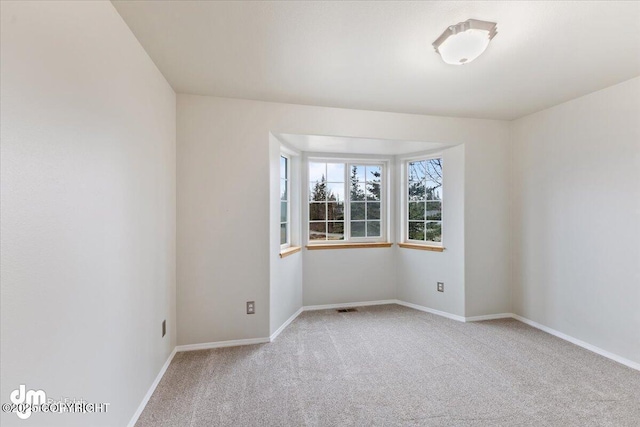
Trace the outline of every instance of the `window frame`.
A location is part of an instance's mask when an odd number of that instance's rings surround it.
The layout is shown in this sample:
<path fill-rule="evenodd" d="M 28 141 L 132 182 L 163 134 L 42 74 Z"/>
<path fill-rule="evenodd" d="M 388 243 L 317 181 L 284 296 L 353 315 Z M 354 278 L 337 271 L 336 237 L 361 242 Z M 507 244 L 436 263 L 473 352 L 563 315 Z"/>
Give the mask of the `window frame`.
<path fill-rule="evenodd" d="M 291 202 L 292 198 L 291 189 L 291 170 L 292 162 L 291 155 L 282 151 L 280 153 L 280 159 L 284 158 L 286 161 L 285 188 L 287 198 L 285 201 L 287 204 L 286 221 L 283 223 L 286 224 L 286 242 L 280 244 L 280 250 L 289 249 L 292 245 L 291 226 L 292 217 L 291 219 Z M 283 224 L 282 217 L 281 205 L 283 201 L 281 193 L 279 190 L 280 218 L 280 231 Z M 279 182 L 280 184 L 282 179 L 282 171 L 280 167 Z"/>
<path fill-rule="evenodd" d="M 305 228 L 304 235 L 308 246 L 343 245 L 369 243 L 387 243 L 389 234 L 389 211 L 390 205 L 389 200 L 390 168 L 391 158 L 369 158 L 338 156 L 320 156 L 310 155 L 304 159 L 305 183 L 302 200 L 304 200 L 304 207 L 303 211 Z M 309 174 L 310 163 L 331 163 L 344 165 L 343 189 L 345 194 L 344 201 L 344 240 L 310 240 L 310 206 L 311 182 Z M 377 166 L 381 167 L 380 186 L 380 236 L 366 237 L 351 237 L 351 209 L 350 178 L 352 166 Z"/>
<path fill-rule="evenodd" d="M 441 227 L 441 237 L 440 241 L 414 240 L 409 238 L 409 185 L 409 164 L 411 163 L 436 159 L 440 159 L 443 164 L 443 152 L 425 154 L 402 158 L 402 182 L 401 189 L 402 193 L 401 198 L 402 202 L 400 215 L 402 219 L 401 234 L 403 244 L 428 247 L 444 248 L 444 242 L 445 238 L 444 229 L 444 222 L 445 202 L 444 191 L 445 187 L 444 170 L 444 165 L 442 175 L 443 173 L 441 188 L 442 189 L 441 204 L 441 219 L 439 220 Z M 425 217 L 425 223 L 429 221 Z"/>

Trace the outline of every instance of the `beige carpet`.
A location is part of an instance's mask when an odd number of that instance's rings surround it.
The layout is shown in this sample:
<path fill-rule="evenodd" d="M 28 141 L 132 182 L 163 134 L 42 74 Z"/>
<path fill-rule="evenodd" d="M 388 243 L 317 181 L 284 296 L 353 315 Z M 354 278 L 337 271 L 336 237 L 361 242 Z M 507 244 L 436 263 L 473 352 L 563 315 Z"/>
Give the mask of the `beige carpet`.
<path fill-rule="evenodd" d="M 529 426 L 640 426 L 640 372 L 636 371 L 511 319 L 472 323 L 462 323 L 395 305 L 360 308 L 355 313 L 338 313 L 334 310 L 302 313 L 272 344 L 177 353 L 136 426 Z"/>

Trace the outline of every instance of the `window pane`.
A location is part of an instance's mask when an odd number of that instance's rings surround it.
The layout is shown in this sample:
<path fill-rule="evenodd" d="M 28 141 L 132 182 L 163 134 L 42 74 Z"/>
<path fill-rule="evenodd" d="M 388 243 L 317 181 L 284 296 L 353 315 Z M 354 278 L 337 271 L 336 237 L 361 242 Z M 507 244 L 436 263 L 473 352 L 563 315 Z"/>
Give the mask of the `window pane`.
<path fill-rule="evenodd" d="M 344 203 L 340 202 L 341 203 L 328 203 L 327 216 L 327 220 L 331 221 L 334 220 L 344 220 Z"/>
<path fill-rule="evenodd" d="M 309 218 L 311 221 L 322 220 L 326 220 L 326 203 L 309 203 Z"/>
<path fill-rule="evenodd" d="M 442 200 L 442 195 L 443 191 L 442 190 L 442 186 L 440 186 L 432 190 L 432 192 L 433 198 L 436 200 Z"/>
<path fill-rule="evenodd" d="M 288 202 L 281 202 L 281 217 L 280 222 L 287 222 L 288 212 L 287 208 Z"/>
<path fill-rule="evenodd" d="M 351 236 L 354 237 L 365 237 L 365 226 L 367 224 L 363 221 L 352 221 L 351 224 Z"/>
<path fill-rule="evenodd" d="M 408 232 L 408 236 L 410 240 L 417 240 L 424 241 L 424 222 L 409 222 Z"/>
<path fill-rule="evenodd" d="M 367 224 L 367 236 L 370 237 L 379 237 L 380 235 L 380 221 L 368 221 Z"/>
<path fill-rule="evenodd" d="M 364 183 L 365 181 L 365 175 L 366 167 L 362 165 L 353 165 L 351 166 L 350 181 Z"/>
<path fill-rule="evenodd" d="M 322 182 L 326 182 L 326 163 L 309 162 L 309 180 L 311 183 Z"/>
<path fill-rule="evenodd" d="M 367 166 L 366 169 L 366 178 L 367 182 L 375 182 L 380 183 L 381 181 L 381 166 Z"/>
<path fill-rule="evenodd" d="M 368 202 L 366 203 L 367 207 L 367 219 L 371 220 L 372 219 L 380 219 L 380 203 L 378 202 Z"/>
<path fill-rule="evenodd" d="M 431 220 L 442 220 L 442 202 L 438 201 L 434 202 L 426 202 L 426 219 Z"/>
<path fill-rule="evenodd" d="M 425 186 L 426 194 L 426 199 L 429 200 L 441 200 L 442 198 L 442 188 L 440 184 L 432 181 L 426 181 L 424 185 Z"/>
<path fill-rule="evenodd" d="M 327 233 L 327 240 L 344 240 L 344 222 L 328 222 L 327 224 L 328 228 Z"/>
<path fill-rule="evenodd" d="M 408 220 L 425 220 L 425 202 L 409 202 L 408 207 Z"/>
<path fill-rule="evenodd" d="M 410 162 L 408 165 L 408 177 L 410 182 L 416 182 L 423 181 L 426 176 L 426 161 L 417 161 L 415 162 Z"/>
<path fill-rule="evenodd" d="M 381 201 L 381 187 L 379 183 L 367 183 L 367 192 L 366 194 L 367 200 Z"/>
<path fill-rule="evenodd" d="M 408 193 L 409 201 L 420 201 L 426 199 L 426 195 L 425 186 L 424 182 L 410 182 L 408 188 Z"/>
<path fill-rule="evenodd" d="M 326 182 L 317 182 L 315 183 L 311 183 L 309 190 L 309 201 L 325 201 L 327 196 L 327 186 Z"/>
<path fill-rule="evenodd" d="M 441 159 L 431 159 L 426 162 L 426 175 L 425 180 L 434 182 L 440 185 L 442 184 L 442 163 Z"/>
<path fill-rule="evenodd" d="M 441 242 L 442 233 L 441 226 L 441 222 L 426 222 L 426 240 L 434 242 Z"/>
<path fill-rule="evenodd" d="M 309 223 L 309 236 L 310 240 L 326 240 L 326 222 L 322 222 L 318 223 Z"/>
<path fill-rule="evenodd" d="M 345 179 L 345 164 L 341 163 L 327 163 L 327 182 L 333 182 L 344 183 Z"/>
<path fill-rule="evenodd" d="M 280 243 L 281 245 L 287 243 L 287 225 L 285 224 L 281 224 L 280 228 L 281 228 Z"/>
<path fill-rule="evenodd" d="M 286 158 L 283 156 L 281 156 L 280 159 L 280 177 L 285 179 L 288 177 L 287 164 L 287 158 Z"/>
<path fill-rule="evenodd" d="M 351 201 L 364 201 L 365 199 L 365 184 L 363 183 L 351 182 L 350 185 L 350 193 Z"/>
<path fill-rule="evenodd" d="M 332 201 L 345 201 L 344 190 L 344 184 L 337 184 L 333 183 L 331 184 L 327 184 L 327 200 Z"/>
<path fill-rule="evenodd" d="M 355 202 L 351 203 L 351 220 L 364 220 L 365 218 L 365 210 L 366 206 L 364 202 Z"/>
<path fill-rule="evenodd" d="M 280 181 L 280 194 L 281 200 L 282 200 L 286 201 L 288 196 L 287 191 L 287 181 L 282 179 Z"/>

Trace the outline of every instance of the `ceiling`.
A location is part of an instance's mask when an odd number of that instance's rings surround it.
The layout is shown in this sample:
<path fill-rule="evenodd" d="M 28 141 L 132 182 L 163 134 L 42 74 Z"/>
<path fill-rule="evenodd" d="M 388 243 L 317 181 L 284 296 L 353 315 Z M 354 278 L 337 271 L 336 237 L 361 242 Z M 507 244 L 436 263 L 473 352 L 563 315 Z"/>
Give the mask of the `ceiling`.
<path fill-rule="evenodd" d="M 112 1 L 116 8 L 176 92 L 332 107 L 477 118 L 513 119 L 640 75 L 640 2 L 539 2 L 535 1 L 489 2 L 223 2 L 201 1 L 135 1 Z M 472 63 L 462 66 L 445 65 L 430 45 L 448 26 L 470 18 L 498 22 L 498 32 L 485 53 Z"/>

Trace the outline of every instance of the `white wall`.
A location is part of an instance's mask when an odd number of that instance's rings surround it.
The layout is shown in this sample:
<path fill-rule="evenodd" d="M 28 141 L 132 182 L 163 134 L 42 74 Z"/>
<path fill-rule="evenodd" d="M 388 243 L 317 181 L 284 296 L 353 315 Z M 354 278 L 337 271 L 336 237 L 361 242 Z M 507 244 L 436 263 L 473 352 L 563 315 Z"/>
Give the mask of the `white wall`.
<path fill-rule="evenodd" d="M 302 253 L 298 252 L 281 259 L 278 253 L 273 252 L 273 260 L 279 264 L 272 271 L 273 278 L 271 282 L 270 293 L 270 335 L 275 332 L 294 314 L 303 306 L 303 292 L 302 288 L 303 276 L 303 270 Z"/>
<path fill-rule="evenodd" d="M 513 308 L 515 313 L 636 362 L 640 361 L 640 77 L 526 117 L 513 122 L 513 189 Z"/>
<path fill-rule="evenodd" d="M 465 153 L 465 165 L 476 164 L 476 155 L 482 163 L 472 168 L 465 166 L 465 187 L 468 180 L 507 182 L 507 167 L 497 167 L 500 159 L 486 158 L 482 152 L 508 151 L 508 122 L 451 118 L 294 105 L 179 94 L 177 105 L 178 170 L 178 310 L 179 344 L 187 344 L 268 336 L 275 326 L 269 323 L 270 288 L 272 261 L 277 248 L 270 236 L 274 229 L 270 216 L 275 214 L 270 207 L 270 155 L 273 162 L 274 152 L 269 147 L 269 132 L 308 135 L 332 135 L 395 140 L 440 142 L 450 145 L 464 144 L 477 147 Z M 483 244 L 489 238 L 508 242 L 508 230 L 503 227 L 484 226 L 467 237 L 483 241 L 470 243 L 478 253 L 465 250 L 465 258 L 479 257 L 493 265 L 508 258 L 508 245 L 497 245 L 489 252 Z M 495 220 L 495 210 L 501 211 L 503 217 L 508 217 L 508 193 L 482 187 L 477 199 L 465 204 L 466 212 L 470 209 L 478 223 L 487 224 Z M 374 265 L 384 249 L 327 250 L 316 256 L 321 265 L 334 265 L 343 257 L 358 258 L 359 265 Z M 478 271 L 473 283 L 481 291 L 495 293 L 508 287 L 508 274 L 492 276 L 490 271 Z M 332 302 L 355 302 L 389 295 L 388 289 L 381 285 L 367 294 L 356 294 L 346 287 Z M 256 315 L 245 315 L 245 302 L 256 300 Z M 496 203 L 494 209 L 484 210 L 483 193 Z M 464 300 L 463 284 L 457 283 L 458 289 L 447 288 Z M 509 310 L 507 297 L 495 309 L 500 312 Z M 315 292 L 305 284 L 304 299 Z M 312 274 L 305 263 L 305 278 Z M 486 311 L 485 307 L 477 307 L 478 312 Z M 303 257 L 312 256 L 305 251 Z"/>
<path fill-rule="evenodd" d="M 2 425 L 126 426 L 173 348 L 176 336 L 175 313 L 175 94 L 109 2 L 1 2 L 1 219 L 1 245 L 2 403 L 9 402 L 9 393 L 20 384 L 45 391 L 50 399 L 71 397 L 110 404 L 108 413 L 80 415 L 34 414 L 25 422 L 3 411 Z M 167 319 L 168 335 L 161 339 L 161 321 Z"/>
<path fill-rule="evenodd" d="M 179 345 L 269 336 L 269 307 L 270 257 L 270 188 L 269 135 L 263 112 L 249 102 L 177 94 L 177 273 L 178 293 L 177 297 L 178 341 Z M 256 301 L 256 314 L 246 315 L 246 301 Z"/>
<path fill-rule="evenodd" d="M 494 139 L 473 139 L 475 143 L 465 144 L 465 259 L 465 315 L 469 317 L 510 312 L 511 307 L 510 256 L 510 188 L 509 184 L 510 162 L 509 156 L 510 150 L 509 129 L 503 128 L 496 132 Z"/>
<path fill-rule="evenodd" d="M 395 274 L 395 248 L 382 248 L 351 249 L 339 250 L 320 250 L 304 251 L 304 257 L 303 301 L 305 306 L 395 299 L 397 280 Z"/>

